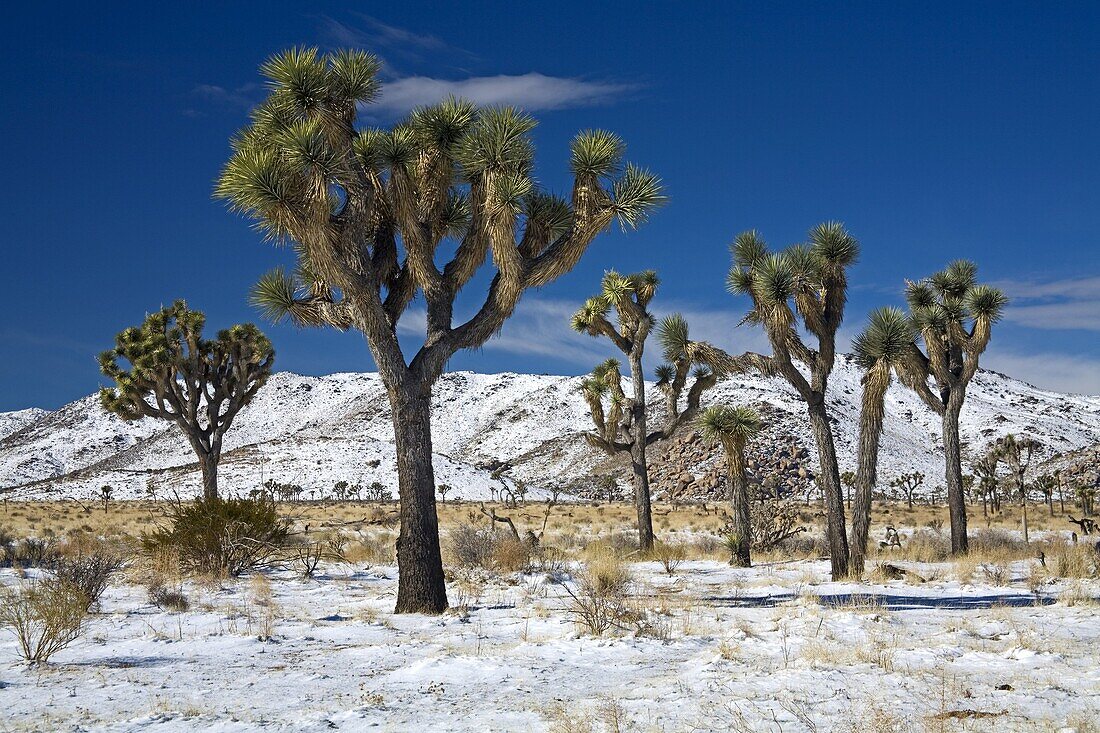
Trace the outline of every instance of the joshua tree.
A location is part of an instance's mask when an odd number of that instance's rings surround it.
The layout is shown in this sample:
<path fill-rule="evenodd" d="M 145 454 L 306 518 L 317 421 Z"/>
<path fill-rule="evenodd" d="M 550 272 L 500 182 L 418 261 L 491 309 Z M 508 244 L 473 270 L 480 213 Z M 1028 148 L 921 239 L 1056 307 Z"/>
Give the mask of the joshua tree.
<path fill-rule="evenodd" d="M 941 416 L 945 459 L 945 471 L 953 554 L 963 554 L 968 550 L 966 506 L 962 483 L 961 446 L 959 431 L 959 418 L 969 383 L 977 371 L 980 357 L 988 345 L 992 326 L 1001 316 L 1008 299 L 999 289 L 976 283 L 976 264 L 958 259 L 942 271 L 924 280 L 907 283 L 907 297 L 911 318 L 925 345 L 925 353 L 919 361 L 925 381 L 910 385 L 930 408 Z M 935 379 L 938 395 L 928 387 L 927 378 Z"/>
<path fill-rule="evenodd" d="M 845 498 L 848 508 L 851 509 L 852 505 L 852 492 L 855 485 L 856 478 L 856 474 L 850 471 L 844 471 L 840 475 L 841 484 L 846 488 Z"/>
<path fill-rule="evenodd" d="M 658 387 L 666 396 L 666 421 L 660 430 L 648 431 L 646 387 L 642 361 L 646 341 L 656 321 L 647 309 L 659 285 L 656 273 L 649 271 L 623 276 L 613 271 L 605 274 L 600 295 L 589 298 L 571 320 L 572 327 L 579 332 L 609 338 L 628 358 L 632 389 L 628 397 L 622 386 L 619 362 L 613 358 L 601 363 L 581 385 L 597 432 L 585 434 L 590 444 L 608 453 L 629 452 L 631 456 L 640 550 L 649 551 L 654 543 L 646 452 L 647 446 L 668 437 L 697 411 L 702 393 L 717 382 L 719 372 L 743 371 L 761 362 L 762 357 L 749 354 L 735 358 L 706 342 L 690 341 L 687 322 L 678 314 L 667 317 L 656 330 L 668 363 L 658 368 Z M 680 398 L 693 365 L 697 367 L 685 411 L 680 410 Z M 602 403 L 604 396 L 609 396 L 610 407 L 605 411 Z M 614 309 L 616 325 L 607 317 Z"/>
<path fill-rule="evenodd" d="M 868 324 L 852 344 L 857 365 L 865 371 L 862 380 L 862 399 L 856 473 L 852 482 L 855 490 L 849 572 L 856 577 L 861 576 L 864 570 L 870 523 L 872 492 L 877 480 L 877 466 L 881 434 L 883 426 L 885 396 L 895 373 L 906 384 L 916 379 L 923 379 L 923 374 L 918 367 L 920 355 L 913 341 L 914 335 L 912 327 L 904 313 L 897 308 L 881 308 L 871 313 Z"/>
<path fill-rule="evenodd" d="M 114 491 L 112 486 L 106 484 L 100 487 L 100 495 L 104 505 L 104 513 L 108 513 L 109 502 L 113 495 Z"/>
<path fill-rule="evenodd" d="M 431 389 L 456 351 L 478 347 L 501 329 L 525 290 L 545 285 L 572 270 L 593 239 L 617 219 L 625 228 L 639 225 L 664 198 L 657 176 L 622 162 L 624 147 L 619 137 L 604 131 L 581 132 L 572 142 L 572 193 L 569 201 L 539 190 L 534 177 L 533 118 L 514 108 L 482 108 L 454 98 L 416 110 L 391 129 L 359 128 L 356 115 L 378 95 L 379 59 L 360 50 L 320 54 L 315 49 L 291 49 L 272 58 L 261 67 L 272 92 L 252 113 L 252 122 L 233 139 L 233 153 L 219 181 L 216 194 L 253 219 L 271 240 L 293 242 L 299 265 L 294 276 L 277 269 L 260 279 L 252 300 L 273 319 L 288 317 L 297 324 L 363 332 L 389 397 L 395 433 L 400 504 L 397 611 L 439 613 L 447 608 L 436 511 L 430 423 Z M 425 307 L 410 320 L 423 320 L 426 339 L 410 360 L 398 339 L 398 323 L 419 291 Z M 455 299 L 489 260 L 488 292 L 470 319 L 455 323 Z"/>
<path fill-rule="evenodd" d="M 451 490 L 451 486 L 447 484 L 439 484 L 437 487 L 437 491 L 439 494 L 441 502 L 444 503 L 446 502 L 446 494 Z"/>
<path fill-rule="evenodd" d="M 983 515 L 988 509 L 994 512 L 1000 511 L 999 498 L 997 494 L 998 480 L 997 471 L 998 459 L 994 451 L 988 451 L 979 458 L 973 462 L 974 474 L 978 477 L 979 489 L 983 499 Z"/>
<path fill-rule="evenodd" d="M 148 416 L 173 422 L 184 432 L 197 456 L 202 473 L 204 498 L 217 498 L 217 473 L 224 435 L 241 409 L 248 404 L 270 376 L 275 355 L 270 342 L 253 324 L 239 324 L 219 332 L 213 341 L 201 338 L 206 317 L 200 312 L 189 310 L 185 302 L 179 299 L 173 305 L 147 316 L 141 326 L 128 328 L 117 335 L 115 348 L 99 355 L 101 372 L 116 382 L 115 388 L 103 388 L 100 394 L 102 407 L 128 421 Z M 129 362 L 129 369 L 119 363 Z"/>
<path fill-rule="evenodd" d="M 1029 541 L 1028 528 L 1027 503 L 1026 473 L 1035 455 L 1042 447 L 1041 443 L 1031 438 L 1017 436 L 1009 434 L 996 441 L 993 451 L 998 460 L 1002 461 L 1008 466 L 1020 498 L 1022 514 L 1022 524 L 1025 543 Z"/>
<path fill-rule="evenodd" d="M 900 475 L 891 480 L 889 486 L 902 489 L 907 499 L 908 508 L 912 509 L 916 490 L 924 483 L 925 476 L 922 472 L 913 472 Z"/>
<path fill-rule="evenodd" d="M 830 547 L 832 578 L 837 581 L 847 575 L 848 552 L 843 503 L 835 447 L 826 403 L 828 379 L 835 362 L 836 333 L 842 323 L 847 287 L 846 269 L 858 258 L 859 243 L 839 223 L 829 222 L 815 227 L 809 234 L 809 243 L 790 247 L 781 252 L 771 253 L 754 230 L 737 236 L 732 248 L 734 264 L 729 274 L 728 287 L 732 293 L 750 295 L 753 306 L 745 321 L 763 326 L 774 352 L 770 361 L 795 389 L 805 403 L 817 446 L 819 462 L 818 480 L 822 488 L 827 510 L 827 537 Z M 806 346 L 799 332 L 800 325 L 816 339 L 816 350 Z M 805 364 L 809 371 L 808 379 L 795 363 Z"/>
<path fill-rule="evenodd" d="M 731 407 L 717 404 L 706 409 L 699 415 L 698 425 L 705 440 L 722 445 L 726 456 L 731 494 L 732 531 L 729 543 L 731 551 L 731 564 L 741 567 L 751 567 L 752 524 L 750 500 L 745 472 L 745 460 L 744 453 L 747 442 L 760 433 L 763 427 L 759 416 L 753 409 L 743 406 Z"/>
<path fill-rule="evenodd" d="M 1058 481 L 1053 474 L 1043 474 L 1038 477 L 1035 482 L 1035 487 L 1042 493 L 1047 504 L 1049 512 L 1052 517 L 1055 515 L 1053 504 L 1054 489 L 1058 487 Z"/>

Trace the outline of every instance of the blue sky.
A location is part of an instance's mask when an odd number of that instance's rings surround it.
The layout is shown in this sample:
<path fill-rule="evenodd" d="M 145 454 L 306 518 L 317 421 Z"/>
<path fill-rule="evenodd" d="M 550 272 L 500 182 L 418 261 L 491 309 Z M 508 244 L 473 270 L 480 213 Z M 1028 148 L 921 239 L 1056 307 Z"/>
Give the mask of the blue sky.
<path fill-rule="evenodd" d="M 538 116 L 538 178 L 550 189 L 567 190 L 567 144 L 577 130 L 595 126 L 615 130 L 628 141 L 630 159 L 662 174 L 672 200 L 641 231 L 599 238 L 573 274 L 527 297 L 499 338 L 452 361 L 451 368 L 580 374 L 609 353 L 607 343 L 569 333 L 564 320 L 607 270 L 658 269 L 664 283 L 655 306 L 688 314 L 695 334 L 732 349 L 763 348 L 761 334 L 735 327 L 747 304 L 724 293 L 728 243 L 737 232 L 756 227 L 776 246 L 798 241 L 818 221 L 840 218 L 863 243 L 844 332 L 850 338 L 873 306 L 899 302 L 904 279 L 925 276 L 957 256 L 977 260 L 983 278 L 1003 285 L 1014 301 L 982 364 L 1051 388 L 1100 393 L 1100 53 L 1100 3 L 728 3 L 645 5 L 562 1 L 536 12 L 522 3 L 260 4 L 23 4 L 7 10 L 1 47 L 9 90 L 0 104 L 0 136 L 7 173 L 0 182 L 6 305 L 0 312 L 0 410 L 59 406 L 102 385 L 94 359 L 117 331 L 179 296 L 207 312 L 211 328 L 259 318 L 246 303 L 250 284 L 289 255 L 266 244 L 210 195 L 230 137 L 263 94 L 256 68 L 269 54 L 295 44 L 366 47 L 384 58 L 386 87 L 380 104 L 369 110 L 375 124 L 393 122 L 411 106 L 454 92 L 487 103 L 521 103 Z M 373 368 L 368 351 L 358 335 L 265 325 L 276 344 L 279 368 L 312 374 Z"/>

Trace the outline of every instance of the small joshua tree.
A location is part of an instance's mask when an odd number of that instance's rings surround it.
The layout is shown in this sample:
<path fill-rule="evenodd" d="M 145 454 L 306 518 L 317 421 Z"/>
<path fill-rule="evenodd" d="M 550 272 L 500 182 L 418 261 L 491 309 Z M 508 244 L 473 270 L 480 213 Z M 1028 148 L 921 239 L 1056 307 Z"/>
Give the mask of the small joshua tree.
<path fill-rule="evenodd" d="M 451 486 L 447 484 L 439 484 L 437 487 L 437 492 L 439 493 L 442 504 L 446 502 L 446 494 L 451 490 Z"/>
<path fill-rule="evenodd" d="M 987 451 L 973 462 L 972 466 L 978 482 L 978 489 L 983 501 L 983 515 L 987 516 L 989 511 L 996 512 L 1000 510 L 999 498 L 997 492 L 999 481 L 997 471 L 999 462 L 995 451 Z"/>
<path fill-rule="evenodd" d="M 679 424 L 696 412 L 702 392 L 717 383 L 717 370 L 738 371 L 752 359 L 735 360 L 707 342 L 690 342 L 686 321 L 677 314 L 666 318 L 658 328 L 658 337 L 671 364 L 661 366 L 658 371 L 658 386 L 666 396 L 668 418 L 661 430 L 648 431 L 646 384 L 642 365 L 645 343 L 656 322 L 648 309 L 659 282 L 655 272 L 647 271 L 625 276 L 611 270 L 603 277 L 601 294 L 588 299 L 571 320 L 572 327 L 579 332 L 609 338 L 628 359 L 631 387 L 629 396 L 622 387 L 619 361 L 612 358 L 600 364 L 581 385 L 597 432 L 586 435 L 590 444 L 612 455 L 616 452 L 629 452 L 631 456 L 640 550 L 651 550 L 654 542 L 651 513 L 646 447 L 671 435 Z M 679 408 L 679 399 L 693 364 L 699 367 L 689 397 L 686 418 Z M 602 403 L 604 396 L 610 397 L 610 406 L 606 411 Z M 608 316 L 613 309 L 615 324 Z"/>
<path fill-rule="evenodd" d="M 1048 507 L 1049 512 L 1052 518 L 1055 514 L 1053 503 L 1054 490 L 1058 487 L 1058 481 L 1053 474 L 1042 474 L 1035 481 L 1035 487 L 1041 492 Z"/>
<path fill-rule="evenodd" d="M 638 226 L 665 200 L 658 176 L 624 162 L 624 143 L 608 131 L 583 131 L 571 143 L 571 192 L 568 200 L 540 189 L 535 175 L 534 118 L 513 107 L 480 108 L 468 101 L 452 99 L 417 109 L 388 130 L 361 124 L 378 94 L 380 61 L 369 53 L 349 49 L 321 55 L 316 49 L 296 48 L 274 56 L 261 67 L 271 94 L 252 111 L 252 122 L 233 139 L 233 152 L 218 183 L 217 195 L 254 220 L 272 241 L 292 242 L 299 263 L 293 275 L 277 270 L 260 279 L 252 300 L 273 319 L 288 318 L 298 325 L 360 331 L 365 337 L 393 410 L 400 509 L 396 612 L 440 613 L 448 608 L 440 547 L 431 443 L 431 389 L 458 351 L 479 348 L 502 328 L 526 290 L 545 286 L 573 269 L 594 239 L 616 221 L 625 227 Z M 406 355 L 406 314 L 417 295 L 422 296 L 424 339 L 417 352 Z M 484 282 L 487 286 L 469 319 L 456 319 L 456 300 Z"/>
<path fill-rule="evenodd" d="M 102 389 L 100 395 L 103 408 L 127 420 L 151 417 L 173 422 L 184 432 L 197 456 L 202 471 L 204 496 L 208 499 L 217 497 L 217 471 L 224 435 L 241 409 L 248 404 L 270 376 L 275 355 L 270 342 L 253 324 L 237 325 L 219 332 L 214 340 L 203 340 L 204 314 L 188 309 L 185 301 L 179 300 L 171 306 L 147 316 L 142 325 L 124 330 L 116 338 L 115 348 L 100 355 L 100 367 L 103 373 L 115 381 L 116 387 Z"/>
<path fill-rule="evenodd" d="M 907 297 L 912 322 L 924 342 L 925 351 L 918 363 L 925 380 L 908 384 L 932 410 L 941 416 L 948 504 L 951 523 L 951 541 L 953 554 L 965 554 L 968 548 L 966 507 L 962 481 L 961 446 L 959 419 L 968 386 L 978 369 L 980 357 L 989 344 L 992 325 L 999 320 L 1007 303 L 1005 295 L 998 289 L 976 283 L 977 268 L 974 263 L 958 259 L 942 271 L 924 280 L 907 283 Z M 934 379 L 939 395 L 928 387 L 927 379 Z"/>
<path fill-rule="evenodd" d="M 808 244 L 795 245 L 773 254 L 755 231 L 745 232 L 736 238 L 732 247 L 733 265 L 728 277 L 728 288 L 734 294 L 748 295 L 753 303 L 745 321 L 762 326 L 772 346 L 771 364 L 795 389 L 805 404 L 815 439 L 820 467 L 817 477 L 825 499 L 832 579 L 839 580 L 847 575 L 849 554 L 845 524 L 844 507 L 834 440 L 826 401 L 828 381 L 835 362 L 837 332 L 842 322 L 847 290 L 847 270 L 858 258 L 859 244 L 839 222 L 828 222 L 811 229 Z M 816 348 L 807 347 L 799 331 L 801 325 L 816 341 Z M 804 365 L 809 371 L 808 377 L 795 363 Z"/>
<path fill-rule="evenodd" d="M 925 474 L 918 472 L 914 472 L 899 475 L 890 481 L 890 486 L 896 488 L 900 488 L 906 496 L 909 510 L 913 508 L 914 499 L 916 491 L 924 482 L 925 478 Z"/>
<path fill-rule="evenodd" d="M 698 425 L 705 440 L 722 445 L 726 456 L 731 494 L 732 524 L 729 542 L 731 553 L 730 564 L 742 567 L 751 567 L 751 547 L 753 542 L 751 509 L 746 476 L 744 452 L 747 442 L 760 433 L 763 427 L 759 416 L 753 409 L 741 406 L 733 407 L 717 404 L 706 409 L 699 415 Z"/>
<path fill-rule="evenodd" d="M 114 491 L 112 486 L 106 484 L 100 487 L 100 496 L 103 502 L 105 515 L 108 511 L 109 503 L 113 495 Z"/>
<path fill-rule="evenodd" d="M 1025 543 L 1029 541 L 1029 534 L 1027 508 L 1027 496 L 1026 473 L 1037 452 L 1042 449 L 1042 444 L 1034 439 L 1026 437 L 1020 437 L 1010 434 L 997 440 L 993 447 L 993 451 L 998 460 L 1004 462 L 1009 469 L 1019 496 L 1022 514 L 1022 529 Z"/>

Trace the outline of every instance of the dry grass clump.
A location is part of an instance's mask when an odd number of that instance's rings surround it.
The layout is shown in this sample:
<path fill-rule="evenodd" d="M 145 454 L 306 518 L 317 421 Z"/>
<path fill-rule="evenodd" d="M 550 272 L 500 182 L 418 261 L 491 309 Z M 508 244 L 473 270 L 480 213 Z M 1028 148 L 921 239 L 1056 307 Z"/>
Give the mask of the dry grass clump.
<path fill-rule="evenodd" d="M 1053 575 L 1060 578 L 1094 579 L 1100 577 L 1100 553 L 1095 546 L 1083 543 L 1069 543 L 1062 541 L 1049 544 L 1044 551 L 1047 570 Z"/>
<path fill-rule="evenodd" d="M 913 532 L 911 536 L 903 540 L 903 545 L 900 550 L 894 549 L 891 554 L 899 559 L 923 563 L 943 562 L 951 556 L 950 538 L 943 533 L 925 529 Z"/>
<path fill-rule="evenodd" d="M 624 630 L 633 616 L 627 604 L 627 589 L 631 579 L 630 571 L 617 555 L 608 550 L 591 556 L 577 575 L 575 587 L 564 586 L 570 600 L 566 610 L 582 631 L 594 636 L 601 636 L 614 629 Z"/>
<path fill-rule="evenodd" d="M 655 560 L 660 563 L 666 574 L 670 576 L 674 575 L 687 556 L 687 550 L 684 545 L 677 543 L 656 542 L 648 554 L 649 559 Z"/>
<path fill-rule="evenodd" d="M 344 560 L 349 563 L 355 564 L 378 565 L 388 565 L 396 562 L 396 538 L 393 532 L 388 530 L 376 531 L 360 530 L 355 539 L 351 540 L 344 544 L 342 551 Z"/>
<path fill-rule="evenodd" d="M 90 603 L 85 595 L 73 584 L 55 577 L 42 577 L 15 587 L 0 587 L 0 626 L 6 627 L 16 635 L 22 657 L 32 664 L 45 663 L 54 654 L 74 641 L 81 633 Z"/>
<path fill-rule="evenodd" d="M 448 534 L 444 549 L 447 553 L 450 564 L 462 569 L 479 568 L 501 572 L 518 572 L 528 570 L 532 564 L 532 548 L 507 530 L 490 527 L 480 527 L 470 524 L 463 524 L 451 530 Z"/>
<path fill-rule="evenodd" d="M 84 597 L 87 603 L 87 610 L 97 603 L 112 577 L 121 570 L 125 562 L 125 549 L 120 543 L 101 540 L 81 534 L 70 540 L 57 555 L 53 562 L 52 569 L 58 579 L 75 587 Z"/>

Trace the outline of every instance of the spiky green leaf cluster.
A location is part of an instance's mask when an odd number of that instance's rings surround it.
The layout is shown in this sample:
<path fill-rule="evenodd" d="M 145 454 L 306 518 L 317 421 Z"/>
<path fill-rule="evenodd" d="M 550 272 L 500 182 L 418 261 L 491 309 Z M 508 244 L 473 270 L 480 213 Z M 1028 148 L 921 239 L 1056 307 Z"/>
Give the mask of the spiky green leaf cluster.
<path fill-rule="evenodd" d="M 763 429 L 763 423 L 757 411 L 745 406 L 714 405 L 703 410 L 698 416 L 696 424 L 705 440 L 714 443 L 743 443 L 759 434 Z"/>
<path fill-rule="evenodd" d="M 900 308 L 878 308 L 870 314 L 868 326 L 853 340 L 853 351 L 857 364 L 864 369 L 869 369 L 877 363 L 884 362 L 888 364 L 896 363 L 904 357 L 912 346 L 915 335 L 913 325 L 907 315 Z"/>

